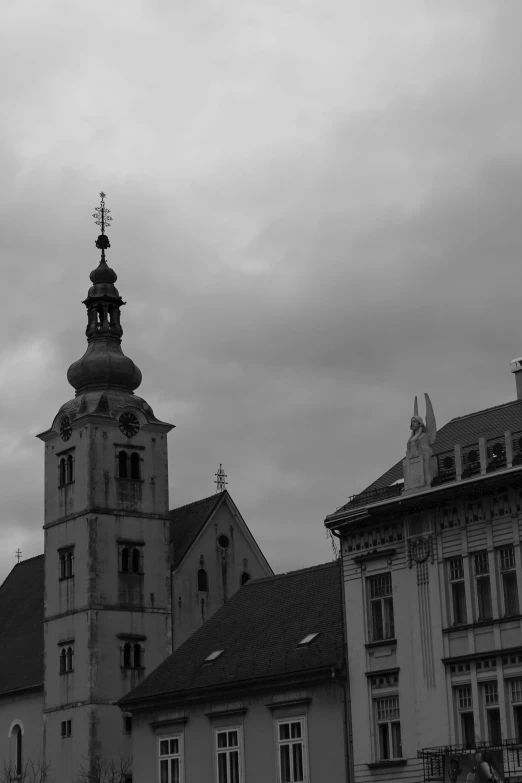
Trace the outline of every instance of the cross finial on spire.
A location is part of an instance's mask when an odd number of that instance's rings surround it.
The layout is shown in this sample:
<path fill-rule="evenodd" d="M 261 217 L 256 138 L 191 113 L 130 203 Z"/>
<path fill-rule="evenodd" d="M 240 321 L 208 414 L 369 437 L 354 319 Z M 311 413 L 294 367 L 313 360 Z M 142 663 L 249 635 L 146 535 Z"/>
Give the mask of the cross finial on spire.
<path fill-rule="evenodd" d="M 110 215 L 110 210 L 105 207 L 105 193 L 100 191 L 100 206 L 96 207 L 93 216 L 95 219 L 95 224 L 101 227 L 101 233 L 95 242 L 96 247 L 102 251 L 102 261 L 105 261 L 105 250 L 111 246 L 108 238 L 105 233 L 105 231 L 112 219 Z"/>
<path fill-rule="evenodd" d="M 225 491 L 226 485 L 229 483 L 226 481 L 227 475 L 224 470 L 221 463 L 220 464 L 218 471 L 215 473 L 216 479 L 214 483 L 216 484 L 216 493 Z"/>
<path fill-rule="evenodd" d="M 22 553 L 20 549 L 17 549 L 16 554 L 15 552 L 17 559 L 18 564 L 20 562 Z"/>

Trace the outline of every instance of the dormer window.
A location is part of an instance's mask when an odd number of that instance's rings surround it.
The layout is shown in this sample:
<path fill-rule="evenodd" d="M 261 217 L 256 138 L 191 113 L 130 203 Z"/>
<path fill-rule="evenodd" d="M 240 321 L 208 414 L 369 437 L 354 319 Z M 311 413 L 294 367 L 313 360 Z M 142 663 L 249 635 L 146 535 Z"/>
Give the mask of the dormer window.
<path fill-rule="evenodd" d="M 225 651 L 223 650 L 216 650 L 214 651 L 208 655 L 204 662 L 209 663 L 214 661 Z"/>
<path fill-rule="evenodd" d="M 309 644 L 319 635 L 317 631 L 316 633 L 311 633 L 307 635 L 302 639 L 299 642 L 299 646 L 305 646 Z"/>

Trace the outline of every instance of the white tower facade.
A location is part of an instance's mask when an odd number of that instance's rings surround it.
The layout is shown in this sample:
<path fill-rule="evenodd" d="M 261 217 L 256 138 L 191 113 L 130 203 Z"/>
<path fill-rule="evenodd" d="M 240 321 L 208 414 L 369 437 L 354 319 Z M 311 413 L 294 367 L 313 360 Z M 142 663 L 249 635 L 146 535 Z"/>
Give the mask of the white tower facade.
<path fill-rule="evenodd" d="M 173 426 L 156 419 L 150 406 L 133 392 L 141 382 L 141 371 L 121 351 L 120 307 L 124 304 L 115 286 L 116 274 L 106 265 L 105 250 L 110 246 L 105 231 L 107 213 L 103 198 L 98 210 L 102 232 L 96 243 L 103 256 L 97 269 L 91 273 L 92 284 L 85 302 L 88 314 L 86 354 L 69 368 L 68 379 L 76 392 L 75 398 L 62 405 L 50 429 L 38 436 L 45 444 L 44 757 L 57 783 L 70 783 L 79 773 L 113 763 L 130 771 L 131 723 L 114 704 L 171 652 L 168 468 L 167 434 Z"/>

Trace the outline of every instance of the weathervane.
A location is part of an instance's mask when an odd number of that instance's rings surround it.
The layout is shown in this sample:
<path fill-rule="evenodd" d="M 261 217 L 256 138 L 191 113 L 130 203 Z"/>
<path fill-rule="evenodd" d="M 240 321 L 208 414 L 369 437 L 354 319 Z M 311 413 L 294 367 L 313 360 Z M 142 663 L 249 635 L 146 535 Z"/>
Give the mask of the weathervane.
<path fill-rule="evenodd" d="M 221 463 L 220 464 L 218 471 L 215 473 L 216 479 L 214 483 L 216 484 L 216 493 L 225 491 L 226 485 L 229 483 L 226 481 L 227 475 L 224 470 Z"/>
<path fill-rule="evenodd" d="M 110 215 L 110 210 L 105 207 L 105 193 L 101 191 L 100 196 L 101 200 L 99 206 L 95 208 L 95 213 L 93 213 L 93 217 L 95 217 L 95 224 L 101 227 L 101 233 L 95 242 L 96 247 L 102 251 L 102 262 L 105 262 L 105 250 L 111 246 L 108 238 L 105 233 L 105 230 L 113 219 Z"/>
<path fill-rule="evenodd" d="M 20 561 L 22 553 L 20 549 L 18 549 L 15 554 L 16 554 L 18 564 Z"/>

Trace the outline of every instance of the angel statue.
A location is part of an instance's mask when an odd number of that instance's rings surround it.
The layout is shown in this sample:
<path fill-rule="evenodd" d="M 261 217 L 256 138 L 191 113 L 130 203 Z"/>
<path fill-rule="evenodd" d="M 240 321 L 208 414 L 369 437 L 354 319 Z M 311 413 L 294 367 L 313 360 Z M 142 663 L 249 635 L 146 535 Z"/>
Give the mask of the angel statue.
<path fill-rule="evenodd" d="M 429 397 L 425 392 L 426 412 L 426 424 L 418 414 L 418 406 L 417 397 L 415 397 L 414 408 L 414 413 L 410 423 L 411 434 L 407 443 L 406 457 L 404 464 L 405 489 L 427 485 L 429 486 L 435 475 L 431 465 L 432 459 L 432 451 L 431 446 L 434 442 L 436 437 L 436 423 L 432 405 Z M 413 459 L 416 463 L 415 468 L 412 462 Z"/>

